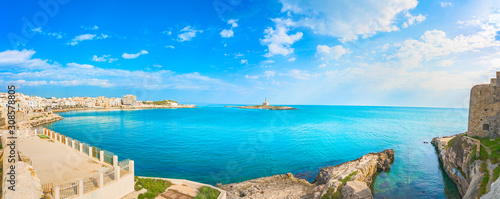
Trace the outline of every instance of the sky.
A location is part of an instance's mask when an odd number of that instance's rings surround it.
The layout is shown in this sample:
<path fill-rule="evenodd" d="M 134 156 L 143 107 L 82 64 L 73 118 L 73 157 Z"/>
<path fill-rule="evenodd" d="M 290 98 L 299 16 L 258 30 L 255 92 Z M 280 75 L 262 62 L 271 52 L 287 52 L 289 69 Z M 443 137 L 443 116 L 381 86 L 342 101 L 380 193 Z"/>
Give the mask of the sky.
<path fill-rule="evenodd" d="M 126 94 L 136 95 L 139 100 L 153 100 L 174 99 L 181 103 L 252 104 L 262 103 L 266 97 L 271 104 L 400 106 L 414 106 L 468 108 L 470 90 L 474 84 L 488 83 L 500 66 L 500 0 L 473 0 L 469 1 L 363 0 L 354 1 L 336 0 L 270 0 L 143 1 L 109 0 L 101 1 L 51 0 L 5 1 L 0 9 L 0 83 L 7 92 L 7 85 L 16 85 L 17 92 L 45 97 L 99 96 L 120 97 Z"/>

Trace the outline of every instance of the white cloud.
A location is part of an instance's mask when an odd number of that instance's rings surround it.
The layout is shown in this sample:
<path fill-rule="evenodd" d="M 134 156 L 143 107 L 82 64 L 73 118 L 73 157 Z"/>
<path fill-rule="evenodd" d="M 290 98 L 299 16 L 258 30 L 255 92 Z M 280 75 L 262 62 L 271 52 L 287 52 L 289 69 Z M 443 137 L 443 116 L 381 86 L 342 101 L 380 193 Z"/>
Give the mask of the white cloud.
<path fill-rule="evenodd" d="M 287 60 L 288 62 L 292 62 L 296 60 L 296 59 L 297 58 L 293 57 Z"/>
<path fill-rule="evenodd" d="M 181 29 L 179 34 L 178 35 L 178 41 L 180 42 L 189 41 L 196 37 L 196 33 L 200 33 L 204 32 L 201 30 L 197 30 L 194 28 L 190 26 L 186 26 L 185 28 Z"/>
<path fill-rule="evenodd" d="M 220 33 L 221 37 L 226 38 L 233 37 L 234 35 L 233 31 L 230 29 L 223 29 Z"/>
<path fill-rule="evenodd" d="M 402 27 L 405 28 L 406 28 L 414 24 L 417 24 L 423 22 L 426 18 L 426 17 L 420 14 L 416 16 L 411 15 L 408 11 L 405 16 L 408 18 L 408 21 L 403 23 Z"/>
<path fill-rule="evenodd" d="M 169 30 L 167 31 L 163 31 L 162 33 L 167 35 L 171 35 L 173 33 Z"/>
<path fill-rule="evenodd" d="M 252 76 L 246 75 L 245 78 L 250 79 L 257 79 L 260 77 L 258 76 Z"/>
<path fill-rule="evenodd" d="M 276 62 L 272 60 L 264 60 L 266 61 L 261 61 L 262 64 L 270 64 Z"/>
<path fill-rule="evenodd" d="M 451 39 L 447 37 L 445 32 L 437 30 L 426 31 L 422 37 L 418 40 L 410 39 L 395 45 L 400 47 L 395 54 L 388 56 L 389 59 L 407 60 L 405 67 L 411 67 L 409 68 L 420 67 L 423 61 L 427 61 L 451 54 L 452 53 L 461 53 L 473 51 L 480 49 L 500 46 L 500 42 L 495 40 L 496 32 L 500 30 L 488 25 L 484 25 L 483 30 L 474 34 L 466 35 L 459 35 Z"/>
<path fill-rule="evenodd" d="M 244 59 L 240 61 L 241 64 L 245 64 L 248 63 L 248 60 Z"/>
<path fill-rule="evenodd" d="M 290 47 L 292 44 L 301 39 L 303 35 L 302 32 L 298 32 L 292 35 L 288 35 L 287 33 L 289 30 L 288 26 L 293 25 L 290 19 L 283 20 L 281 19 L 273 19 L 276 25 L 276 28 L 267 27 L 264 32 L 264 39 L 261 39 L 261 45 L 268 45 L 268 53 L 263 56 L 270 57 L 276 55 L 281 55 L 286 56 L 294 52 L 294 49 Z"/>
<path fill-rule="evenodd" d="M 278 75 L 283 76 L 288 76 L 296 79 L 303 80 L 307 80 L 321 76 L 321 74 L 315 73 L 311 73 L 307 71 L 303 70 L 293 69 L 285 73 L 281 73 Z"/>
<path fill-rule="evenodd" d="M 64 36 L 63 35 L 62 33 L 48 33 L 46 34 L 54 37 L 58 39 L 60 39 Z"/>
<path fill-rule="evenodd" d="M 96 30 L 100 28 L 97 26 L 85 27 L 87 26 L 81 26 L 82 29 L 87 30 Z"/>
<path fill-rule="evenodd" d="M 280 0 L 283 6 L 281 12 L 287 12 L 299 20 L 295 20 L 295 26 L 305 27 L 310 28 L 315 34 L 326 35 L 340 38 L 343 42 L 356 40 L 361 34 L 365 39 L 378 32 L 390 32 L 399 30 L 396 24 L 397 17 L 402 13 L 415 8 L 418 4 L 418 0 L 393 0 L 381 1 L 363 0 L 355 1 L 333 0 L 317 0 L 313 1 L 307 0 Z"/>
<path fill-rule="evenodd" d="M 39 27 L 31 29 L 31 31 L 36 32 L 42 35 L 51 36 L 56 38 L 57 39 L 61 39 L 63 37 L 63 33 L 55 33 L 57 32 L 51 33 L 43 31 L 41 27 Z"/>
<path fill-rule="evenodd" d="M 164 47 L 167 48 L 175 49 L 176 48 L 172 45 L 168 45 Z"/>
<path fill-rule="evenodd" d="M 38 69 L 45 69 L 52 68 L 57 66 L 57 64 L 52 64 L 48 63 L 48 60 L 36 59 L 32 59 L 32 56 L 37 52 L 33 50 L 27 50 L 25 49 L 21 51 L 17 50 L 8 50 L 1 52 L 0 53 L 0 68 L 5 67 L 6 67 L 13 70 L 15 68 Z"/>
<path fill-rule="evenodd" d="M 142 50 L 141 52 L 134 54 L 124 53 L 122 56 L 123 58 L 128 59 L 134 59 L 140 56 L 140 55 L 144 55 L 149 53 L 145 50 Z"/>
<path fill-rule="evenodd" d="M 69 64 L 65 64 L 69 67 L 80 68 L 86 69 L 90 69 L 95 68 L 93 65 L 85 64 L 71 63 L 67 63 Z"/>
<path fill-rule="evenodd" d="M 454 62 L 454 61 L 450 59 L 446 59 L 448 60 L 443 60 L 438 63 L 438 66 L 444 67 L 449 66 L 455 63 Z"/>
<path fill-rule="evenodd" d="M 153 63 L 153 67 L 160 68 L 164 67 L 162 65 L 154 64 Z"/>
<path fill-rule="evenodd" d="M 94 34 L 84 34 L 82 35 L 77 36 L 68 44 L 75 46 L 73 45 L 77 45 L 80 41 L 89 40 L 95 39 L 93 38 L 97 36 Z"/>
<path fill-rule="evenodd" d="M 32 32 L 37 32 L 42 33 L 41 27 L 39 27 L 31 29 Z"/>
<path fill-rule="evenodd" d="M 265 78 L 270 79 L 270 78 L 275 76 L 276 74 L 276 72 L 274 71 L 263 71 L 265 72 L 261 75 L 257 75 L 249 76 L 251 75 L 246 75 L 245 78 L 250 79 L 257 79 L 262 77 Z"/>
<path fill-rule="evenodd" d="M 96 55 L 95 54 L 92 58 L 92 61 L 99 62 L 106 62 L 111 63 L 117 60 L 117 58 L 111 58 L 110 55 L 104 55 L 100 57 L 99 57 Z"/>
<path fill-rule="evenodd" d="M 104 39 L 109 37 L 109 35 L 105 34 L 100 34 L 102 35 L 96 38 L 99 39 Z"/>
<path fill-rule="evenodd" d="M 18 71 L 12 70 L 8 72 L 0 72 L 0 83 L 13 82 L 26 86 L 52 85 L 63 86 L 87 86 L 110 87 L 125 87 L 147 89 L 164 89 L 197 90 L 219 90 L 232 89 L 237 87 L 221 80 L 202 75 L 197 72 L 178 74 L 172 71 L 166 70 L 154 71 L 154 72 L 138 70 L 134 71 L 118 69 L 104 69 L 87 64 L 69 63 L 65 66 L 57 65 L 51 65 L 51 67 L 46 67 L 47 63 L 38 59 L 30 59 L 35 52 L 31 50 L 13 51 L 8 50 L 0 53 L 0 66 L 6 64 L 11 67 L 15 64 L 31 70 L 22 70 Z"/>
<path fill-rule="evenodd" d="M 237 20 L 234 19 L 228 20 L 228 24 L 232 25 L 230 29 L 223 29 L 220 33 L 221 37 L 226 38 L 233 37 L 234 35 L 233 28 L 234 28 L 238 27 Z"/>
<path fill-rule="evenodd" d="M 348 48 L 344 48 L 340 45 L 338 45 L 330 47 L 326 45 L 318 45 L 316 49 L 316 57 L 317 57 L 325 63 L 322 64 L 318 67 L 323 68 L 327 66 L 331 60 L 338 60 L 341 56 L 345 54 L 350 53 L 350 51 Z"/>
<path fill-rule="evenodd" d="M 446 7 L 453 7 L 453 4 L 450 2 L 441 2 L 440 6 L 441 4 L 441 7 L 445 8 Z"/>
<path fill-rule="evenodd" d="M 335 45 L 337 46 L 330 47 L 326 45 L 318 45 L 316 49 L 317 50 L 317 54 L 320 55 L 322 60 L 337 59 L 338 59 L 343 55 L 350 52 L 351 51 L 347 48 L 344 48 L 340 45 Z"/>
<path fill-rule="evenodd" d="M 82 34 L 84 35 L 79 35 L 72 39 L 70 43 L 68 43 L 68 44 L 73 46 L 78 44 L 79 42 L 87 40 L 100 39 L 104 39 L 109 37 L 109 35 L 103 34 L 102 34 L 98 36 L 95 34 Z"/>
<path fill-rule="evenodd" d="M 231 28 L 233 28 L 238 27 L 238 26 L 237 22 L 236 24 L 237 20 L 233 19 L 229 20 L 228 19 L 228 24 L 232 25 L 231 26 Z"/>

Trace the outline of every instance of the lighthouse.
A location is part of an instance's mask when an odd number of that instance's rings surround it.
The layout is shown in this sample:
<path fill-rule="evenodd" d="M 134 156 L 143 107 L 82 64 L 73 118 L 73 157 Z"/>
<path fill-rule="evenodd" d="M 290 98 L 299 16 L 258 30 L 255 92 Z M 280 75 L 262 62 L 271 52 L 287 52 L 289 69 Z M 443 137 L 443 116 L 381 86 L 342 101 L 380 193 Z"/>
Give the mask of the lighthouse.
<path fill-rule="evenodd" d="M 268 101 L 267 103 L 267 98 L 265 98 L 265 102 L 261 105 L 265 106 L 269 106 Z"/>

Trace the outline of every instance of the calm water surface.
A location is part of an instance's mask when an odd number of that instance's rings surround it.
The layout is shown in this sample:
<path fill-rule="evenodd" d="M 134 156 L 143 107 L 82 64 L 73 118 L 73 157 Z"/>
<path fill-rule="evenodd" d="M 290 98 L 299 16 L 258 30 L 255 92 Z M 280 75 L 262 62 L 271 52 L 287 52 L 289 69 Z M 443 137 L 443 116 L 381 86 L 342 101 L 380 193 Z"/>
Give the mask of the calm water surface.
<path fill-rule="evenodd" d="M 279 111 L 227 108 L 222 105 L 207 105 L 194 109 L 163 109 L 120 111 L 84 111 L 60 113 L 64 119 L 46 127 L 76 139 L 115 153 L 120 159 L 129 158 L 135 160 L 136 175 L 187 179 L 211 184 L 239 182 L 255 178 L 290 172 L 312 182 L 320 168 L 339 164 L 356 158 L 370 152 L 377 152 L 387 149 L 395 149 L 395 161 L 390 172 L 380 174 L 374 184 L 375 198 L 458 198 L 457 189 L 441 170 L 436 153 L 432 145 L 422 143 L 436 137 L 466 132 L 468 109 L 343 106 L 295 106 L 298 110 Z"/>

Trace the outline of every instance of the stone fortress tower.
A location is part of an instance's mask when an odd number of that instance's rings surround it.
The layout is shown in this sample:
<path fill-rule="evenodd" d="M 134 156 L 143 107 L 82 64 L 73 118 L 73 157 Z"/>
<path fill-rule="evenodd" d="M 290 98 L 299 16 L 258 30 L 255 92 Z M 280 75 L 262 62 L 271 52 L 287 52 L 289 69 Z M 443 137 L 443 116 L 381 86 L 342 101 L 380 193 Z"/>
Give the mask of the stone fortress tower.
<path fill-rule="evenodd" d="M 492 78 L 490 84 L 483 84 L 474 86 L 471 90 L 469 111 L 468 132 L 467 132 L 469 136 L 490 137 L 500 137 L 500 70 L 496 74 L 496 78 Z"/>

